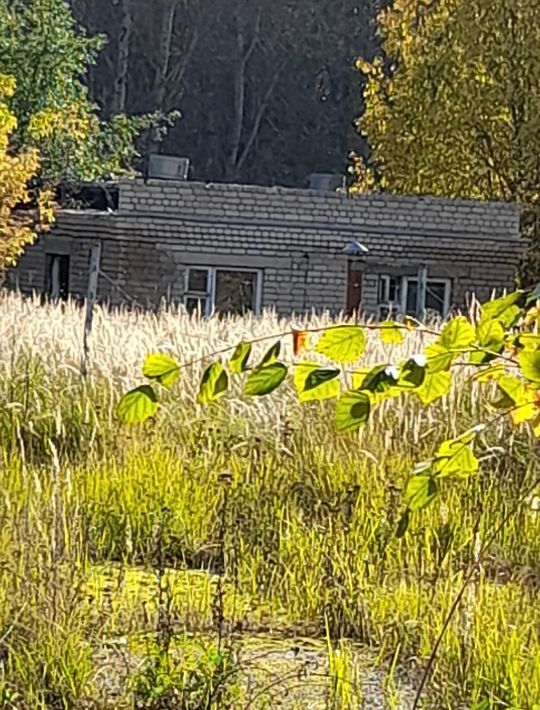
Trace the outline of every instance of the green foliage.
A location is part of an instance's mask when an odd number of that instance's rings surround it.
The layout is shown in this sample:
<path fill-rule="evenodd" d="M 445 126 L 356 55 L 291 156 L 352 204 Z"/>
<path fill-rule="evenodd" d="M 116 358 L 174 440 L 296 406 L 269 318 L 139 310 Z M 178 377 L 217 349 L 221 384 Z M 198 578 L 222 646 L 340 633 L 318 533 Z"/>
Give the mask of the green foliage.
<path fill-rule="evenodd" d="M 399 379 L 399 368 L 389 365 L 379 365 L 364 373 L 359 373 L 353 379 L 353 383 L 356 389 L 370 392 L 375 403 L 383 400 L 383 399 L 401 394 L 401 390 L 397 387 Z"/>
<path fill-rule="evenodd" d="M 148 355 L 143 365 L 143 375 L 158 382 L 168 389 L 178 382 L 180 375 L 180 367 L 175 359 L 165 354 L 159 353 Z"/>
<path fill-rule="evenodd" d="M 89 37 L 75 22 L 70 4 L 62 0 L 0 0 L 0 55 L 2 59 L 2 71 L 12 76 L 16 83 L 12 107 L 18 122 L 13 142 L 18 147 L 33 147 L 40 153 L 40 180 L 47 184 L 55 184 L 62 180 L 91 180 L 106 177 L 117 177 L 133 171 L 133 160 L 137 157 L 134 141 L 144 128 L 157 127 L 166 122 L 156 115 L 133 118 L 118 114 L 109 122 L 103 121 L 89 97 L 86 80 L 88 70 L 96 61 L 98 53 L 104 45 L 104 37 Z"/>
<path fill-rule="evenodd" d="M 433 374 L 440 372 L 448 371 L 450 368 L 454 359 L 454 353 L 450 352 L 445 346 L 438 343 L 434 343 L 426 347 L 425 353 L 426 357 L 426 366 L 428 373 Z"/>
<path fill-rule="evenodd" d="M 338 395 L 340 386 L 339 383 L 340 370 L 336 369 L 321 369 L 317 363 L 303 362 L 295 366 L 294 379 L 294 384 L 301 402 L 334 398 Z"/>
<path fill-rule="evenodd" d="M 471 345 L 475 340 L 475 331 L 473 327 L 464 316 L 460 316 L 448 322 L 443 329 L 439 338 L 439 344 L 448 350 L 460 349 L 464 349 Z"/>
<path fill-rule="evenodd" d="M 479 463 L 472 449 L 472 445 L 480 432 L 484 430 L 483 426 L 479 426 L 454 439 L 443 442 L 432 458 L 422 462 L 417 465 L 407 483 L 405 494 L 406 511 L 399 524 L 397 533 L 400 538 L 405 532 L 410 520 L 410 513 L 422 510 L 435 501 L 441 490 L 441 479 L 454 477 L 459 478 L 467 477 L 477 472 L 479 468 Z"/>
<path fill-rule="evenodd" d="M 371 407 L 371 402 L 370 397 L 367 393 L 360 391 L 350 391 L 343 394 L 337 401 L 335 413 L 335 428 L 338 433 L 346 433 L 354 431 L 366 424 L 369 418 Z"/>
<path fill-rule="evenodd" d="M 413 389 L 379 402 L 369 392 L 373 412 L 362 431 L 339 437 L 332 431 L 333 400 L 307 406 L 299 405 L 289 379 L 275 395 L 255 402 L 239 399 L 247 373 L 231 377 L 231 402 L 221 400 L 202 409 L 192 396 L 207 365 L 215 361 L 209 342 L 221 351 L 245 338 L 245 319 L 205 321 L 189 332 L 176 313 L 137 317 L 134 332 L 124 333 L 125 314 L 106 313 L 93 374 L 82 384 L 77 373 L 78 356 L 67 342 L 57 351 L 36 310 L 9 298 L 10 330 L 19 347 L 37 359 L 11 362 L 12 346 L 3 339 L 0 374 L 0 439 L 4 519 L 1 544 L 3 570 L 0 588 L 7 653 L 0 683 L 0 704 L 19 708 L 127 706 L 180 707 L 186 700 L 206 707 L 205 686 L 224 707 L 305 705 L 305 653 L 290 654 L 290 633 L 310 637 L 307 659 L 320 658 L 316 639 L 327 634 L 337 655 L 343 635 L 360 648 L 357 680 L 361 685 L 376 664 L 383 677 L 381 703 L 391 703 L 393 667 L 395 688 L 402 683 L 401 664 L 417 658 L 395 703 L 410 707 L 410 682 L 436 642 L 465 576 L 481 561 L 472 589 L 449 623 L 423 704 L 436 708 L 470 707 L 483 698 L 515 708 L 534 708 L 540 693 L 540 645 L 538 637 L 538 483 L 531 498 L 525 498 L 538 478 L 538 452 L 530 423 L 514 425 L 510 408 L 492 412 L 491 402 L 500 378 L 496 366 L 532 395 L 539 387 L 521 376 L 517 353 L 537 347 L 534 312 L 525 313 L 524 324 L 506 334 L 503 356 L 481 368 L 458 356 L 449 373 L 454 381 L 452 394 L 428 409 L 421 406 Z M 155 388 L 166 407 L 158 419 L 141 429 L 110 427 L 111 400 L 131 375 L 139 385 L 140 368 L 120 363 L 117 352 L 136 353 L 143 344 L 161 342 L 172 337 L 182 355 L 182 382 L 171 391 Z M 483 420 L 487 428 L 465 444 L 479 461 L 481 473 L 449 476 L 427 469 L 440 491 L 422 511 L 403 510 L 413 462 L 454 456 L 456 434 Z M 395 370 L 437 337 L 434 325 L 408 333 L 403 348 L 382 349 L 375 322 L 368 322 L 366 360 L 342 370 L 339 380 L 346 392 L 378 362 L 395 360 Z M 222 651 L 234 637 L 234 652 L 225 674 L 196 647 L 216 648 L 215 630 L 222 617 L 226 628 Z M 75 305 L 47 310 L 55 333 L 80 320 Z M 299 702 L 280 685 L 265 696 L 254 695 L 268 685 L 268 673 L 291 680 L 286 690 L 302 682 Z M 163 629 L 156 643 L 163 648 L 172 632 L 169 668 L 150 650 L 156 642 L 156 628 Z M 242 667 L 239 686 L 249 697 L 223 697 L 236 667 Z M 129 664 L 111 663 L 110 640 L 119 639 Z M 257 322 L 256 362 L 263 351 L 264 322 Z M 335 698 L 325 686 L 314 702 L 324 708 Z M 307 349 L 303 357 L 327 370 L 333 366 Z M 294 362 L 289 334 L 284 335 L 283 357 Z M 352 678 L 331 658 L 333 672 L 342 680 Z M 380 649 L 375 662 L 360 650 L 367 645 Z M 273 344 L 275 319 L 267 317 L 266 335 Z M 250 633 L 263 627 L 277 630 L 272 638 Z M 356 706 L 361 701 L 359 684 L 352 689 Z M 473 373 L 492 378 L 472 383 Z M 217 342 L 220 327 L 230 341 Z M 21 313 L 43 331 L 22 322 Z M 281 656 L 296 659 L 284 667 Z M 314 332 L 326 324 L 314 320 Z M 261 683 L 255 660 L 260 657 Z"/>
<path fill-rule="evenodd" d="M 441 444 L 435 455 L 432 466 L 432 472 L 440 478 L 449 476 L 454 474 L 464 477 L 477 472 L 479 468 L 478 460 L 475 456 L 471 446 L 478 434 L 483 431 L 483 427 L 480 426 L 452 440 L 446 441 Z"/>
<path fill-rule="evenodd" d="M 229 380 L 228 376 L 221 363 L 217 362 L 209 366 L 203 375 L 198 396 L 198 402 L 201 404 L 207 404 L 214 401 L 223 395 L 228 388 Z"/>
<path fill-rule="evenodd" d="M 151 386 L 144 385 L 130 391 L 124 395 L 118 404 L 116 410 L 116 416 L 121 423 L 128 424 L 139 424 L 154 416 L 157 412 L 159 407 L 157 397 Z"/>
<path fill-rule="evenodd" d="M 538 255 L 538 202 L 540 191 L 540 168 L 537 158 L 540 151 L 537 111 L 540 98 L 540 4 L 521 0 L 395 0 L 378 15 L 378 31 L 383 51 L 357 64 L 367 81 L 364 91 L 365 111 L 357 123 L 361 134 L 368 139 L 371 149 L 356 161 L 359 191 L 382 189 L 395 193 L 429 195 L 487 200 L 517 201 L 522 206 L 534 238 L 533 246 Z M 528 276 L 538 278 L 538 261 L 536 257 Z"/>
<path fill-rule="evenodd" d="M 523 292 L 518 290 L 505 296 L 484 303 L 481 308 L 483 322 L 495 319 L 502 319 L 503 321 L 508 312 L 513 313 L 513 308 L 521 297 Z"/>
<path fill-rule="evenodd" d="M 384 403 L 391 407 L 391 399 L 413 394 L 423 406 L 428 406 L 450 393 L 456 368 L 477 368 L 472 381 L 495 390 L 492 407 L 508 414 L 514 426 L 530 423 L 535 434 L 540 436 L 540 310 L 538 303 L 529 300 L 524 308 L 516 306 L 523 294 L 519 291 L 482 305 L 479 322 L 459 316 L 449 320 L 438 334 L 418 322 L 415 327 L 430 338 L 423 352 L 395 364 L 385 363 L 352 371 L 328 366 L 309 360 L 295 364 L 293 382 L 299 401 L 335 400 L 334 427 L 338 434 L 355 432 L 368 422 L 373 407 Z M 480 424 L 458 437 L 442 442 L 430 458 L 418 464 L 408 482 L 405 495 L 406 511 L 397 529 L 402 536 L 408 527 L 411 513 L 422 509 L 434 501 L 443 487 L 442 480 L 466 478 L 478 472 L 479 464 L 474 448 L 485 425 Z M 395 344 L 409 328 L 409 324 L 387 321 L 381 324 L 351 325 L 323 328 L 314 351 L 337 363 L 357 363 L 366 351 L 368 330 L 378 331 L 382 342 Z M 288 370 L 286 364 L 277 361 L 282 349 L 280 339 L 269 349 L 255 368 L 249 371 L 244 383 L 244 395 L 263 396 L 275 391 L 285 380 Z M 152 417 L 158 407 L 152 391 L 142 387 L 128 394 L 119 404 L 118 415 L 121 420 L 134 423 Z M 228 389 L 228 376 L 221 363 L 213 363 L 204 373 L 198 399 L 203 404 L 214 401 Z M 170 378 L 178 374 L 181 365 L 168 356 L 152 355 L 146 360 L 143 373 L 167 386 Z M 239 377 L 245 373 L 252 344 L 243 341 L 234 350 L 230 363 L 231 372 Z M 292 331 L 295 357 L 301 350 L 309 350 L 308 331 Z M 352 375 L 352 388 L 340 394 L 342 381 Z"/>
<path fill-rule="evenodd" d="M 417 511 L 427 507 L 430 503 L 434 501 L 439 491 L 439 484 L 435 478 L 420 471 L 424 470 L 420 467 L 410 479 L 407 485 L 405 497 L 408 511 Z"/>
<path fill-rule="evenodd" d="M 275 362 L 260 366 L 251 372 L 245 384 L 244 393 L 248 396 L 263 396 L 269 394 L 278 388 L 284 380 L 287 375 L 287 366 L 282 363 Z"/>
<path fill-rule="evenodd" d="M 240 374 L 245 371 L 252 351 L 252 344 L 245 342 L 241 342 L 235 349 L 229 363 L 231 373 L 236 374 Z"/>
<path fill-rule="evenodd" d="M 499 353 L 502 349 L 505 336 L 505 328 L 501 321 L 494 319 L 487 319 L 480 322 L 477 327 L 476 332 L 476 339 L 479 346 L 489 352 L 480 351 L 471 353 L 469 362 L 481 364 L 486 363 L 493 359 L 496 353 Z"/>
<path fill-rule="evenodd" d="M 425 365 L 419 363 L 417 359 L 411 358 L 400 368 L 398 380 L 396 386 L 401 389 L 410 390 L 415 390 L 422 386 L 426 377 L 426 370 Z"/>
<path fill-rule="evenodd" d="M 325 331 L 316 346 L 316 351 L 337 362 L 348 363 L 357 361 L 364 353 L 366 346 L 366 336 L 363 328 L 359 326 L 338 326 L 340 327 L 330 328 Z"/>
<path fill-rule="evenodd" d="M 277 341 L 265 354 L 259 364 L 260 367 L 272 364 L 276 362 L 281 352 L 281 341 Z"/>
<path fill-rule="evenodd" d="M 440 371 L 433 373 L 427 373 L 421 386 L 416 390 L 416 394 L 420 400 L 424 405 L 428 406 L 447 394 L 450 391 L 452 383 L 452 376 L 450 372 L 446 371 Z"/>
<path fill-rule="evenodd" d="M 403 342 L 404 338 L 403 332 L 397 325 L 390 321 L 386 321 L 381 323 L 379 327 L 380 338 L 383 343 L 392 344 L 399 344 Z"/>
<path fill-rule="evenodd" d="M 532 351 L 527 351 L 525 350 L 519 353 L 518 359 L 523 375 L 530 381 L 540 384 L 540 349 Z"/>

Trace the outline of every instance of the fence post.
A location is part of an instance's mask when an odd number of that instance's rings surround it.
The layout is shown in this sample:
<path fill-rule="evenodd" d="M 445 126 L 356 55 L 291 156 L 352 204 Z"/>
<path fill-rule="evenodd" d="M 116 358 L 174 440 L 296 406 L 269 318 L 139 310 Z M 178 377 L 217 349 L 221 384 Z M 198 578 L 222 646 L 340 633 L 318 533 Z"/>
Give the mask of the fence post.
<path fill-rule="evenodd" d="M 101 242 L 91 245 L 90 251 L 88 288 L 86 299 L 86 313 L 84 326 L 83 343 L 83 356 L 81 366 L 81 373 L 84 378 L 88 372 L 89 348 L 89 342 L 92 326 L 94 307 L 96 302 L 101 253 Z"/>

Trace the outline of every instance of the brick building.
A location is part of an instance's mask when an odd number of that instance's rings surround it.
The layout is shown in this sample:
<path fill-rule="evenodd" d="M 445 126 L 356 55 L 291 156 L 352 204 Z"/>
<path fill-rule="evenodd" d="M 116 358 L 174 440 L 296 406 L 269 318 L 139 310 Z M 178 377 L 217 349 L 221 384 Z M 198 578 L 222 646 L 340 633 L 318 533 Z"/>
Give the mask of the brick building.
<path fill-rule="evenodd" d="M 114 209 L 61 210 L 56 227 L 26 251 L 17 269 L 10 274 L 10 283 L 24 293 L 43 292 L 53 296 L 84 298 L 88 288 L 89 254 L 92 245 L 101 244 L 98 298 L 116 305 L 126 302 L 155 307 L 165 300 L 207 313 L 272 308 L 283 314 L 313 310 L 336 312 L 362 307 L 363 311 L 383 316 L 387 311 L 416 312 L 419 292 L 426 308 L 445 314 L 453 306 L 463 307 L 472 294 L 483 300 L 493 291 L 512 287 L 522 245 L 519 236 L 519 215 L 516 205 L 383 195 L 350 196 L 339 192 L 200 183 L 181 181 L 135 179 L 120 183 Z"/>

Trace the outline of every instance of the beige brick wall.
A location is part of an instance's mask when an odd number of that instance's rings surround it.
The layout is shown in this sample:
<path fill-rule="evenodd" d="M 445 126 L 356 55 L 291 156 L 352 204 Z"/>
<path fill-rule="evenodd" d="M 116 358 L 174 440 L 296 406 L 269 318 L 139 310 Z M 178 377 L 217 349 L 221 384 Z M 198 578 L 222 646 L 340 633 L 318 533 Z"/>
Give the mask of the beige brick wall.
<path fill-rule="evenodd" d="M 279 188 L 138 180 L 122 183 L 118 213 L 64 211 L 59 217 L 56 229 L 28 250 L 10 280 L 26 292 L 43 289 L 45 254 L 62 248 L 70 252 L 70 293 L 82 297 L 86 290 L 89 246 L 99 238 L 103 246 L 99 297 L 118 304 L 131 299 L 143 305 L 158 305 L 162 299 L 180 301 L 184 294 L 184 272 L 191 265 L 261 269 L 262 275 L 262 306 L 285 312 L 310 310 L 338 312 L 346 306 L 347 259 L 341 251 L 348 242 L 358 239 L 370 249 L 364 265 L 363 304 L 367 311 L 376 312 L 379 274 L 414 277 L 420 264 L 426 263 L 430 276 L 452 280 L 452 305 L 463 306 L 473 293 L 484 299 L 494 289 L 512 288 L 522 243 L 519 238 L 519 217 L 516 205 L 380 195 L 356 196 Z"/>

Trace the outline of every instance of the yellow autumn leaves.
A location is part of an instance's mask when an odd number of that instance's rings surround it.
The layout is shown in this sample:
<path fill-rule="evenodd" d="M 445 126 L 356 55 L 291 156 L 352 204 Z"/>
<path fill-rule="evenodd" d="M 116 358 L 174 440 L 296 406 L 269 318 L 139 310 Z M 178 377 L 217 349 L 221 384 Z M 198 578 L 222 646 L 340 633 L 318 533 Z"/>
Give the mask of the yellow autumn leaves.
<path fill-rule="evenodd" d="M 421 0 L 395 0 L 391 7 L 380 14 L 378 27 L 386 57 L 357 63 L 357 67 L 366 77 L 364 114 L 358 122 L 359 132 L 368 137 L 371 153 L 368 162 L 356 159 L 357 191 L 366 191 L 378 186 L 406 194 L 426 194 L 466 198 L 515 200 L 524 205 L 537 204 L 540 193 L 540 41 L 540 3 L 527 0 L 444 0 L 429 4 Z"/>
<path fill-rule="evenodd" d="M 15 89 L 15 83 L 11 77 L 0 75 L 0 276 L 5 267 L 11 265 L 19 255 L 26 244 L 33 240 L 34 234 L 29 218 L 15 208 L 26 207 L 30 201 L 28 182 L 36 175 L 39 165 L 39 156 L 35 149 L 24 149 L 17 152 L 10 150 L 10 138 L 17 125 L 16 118 L 10 110 L 9 101 Z"/>

